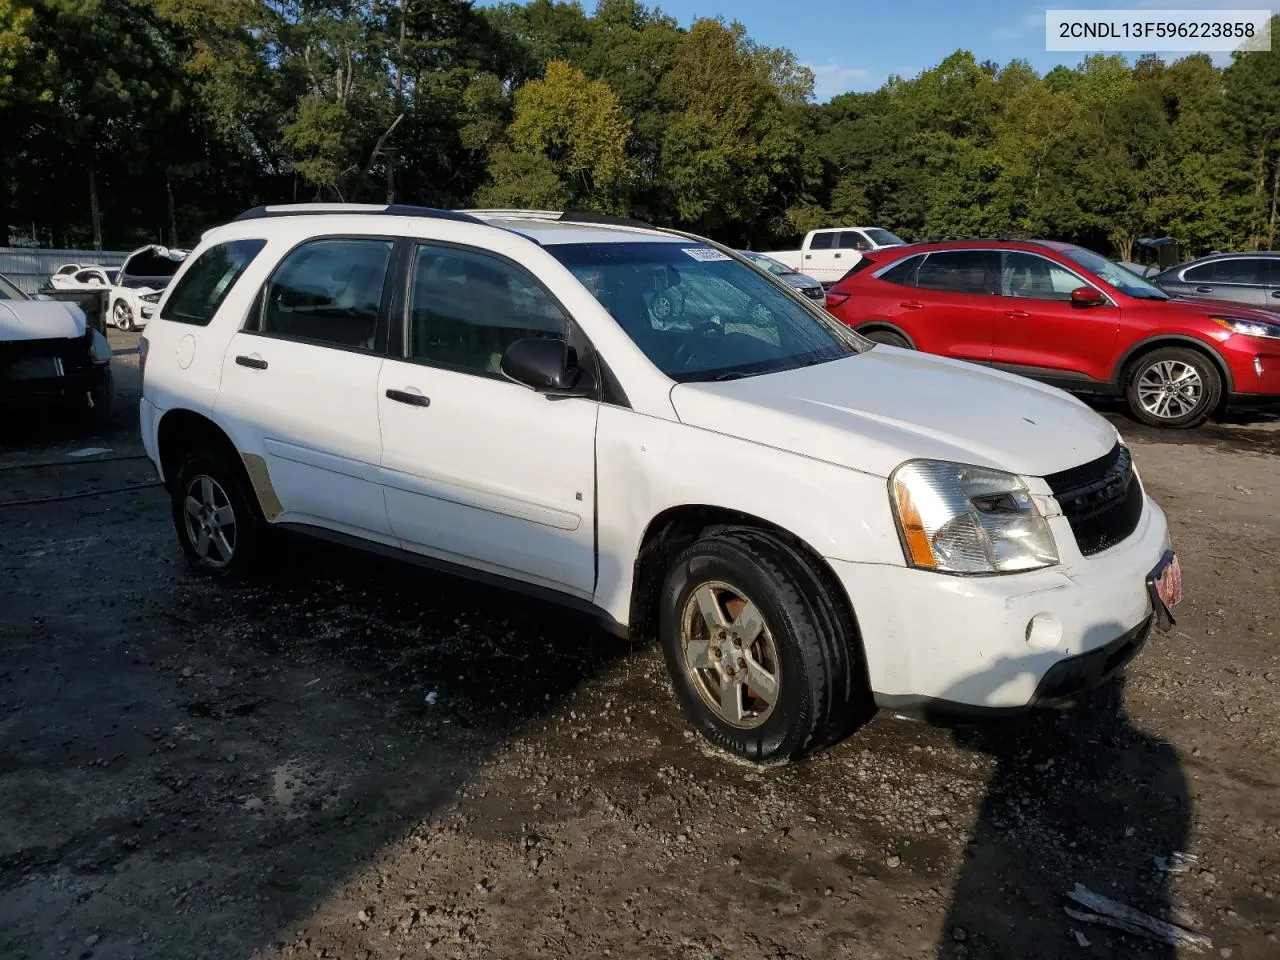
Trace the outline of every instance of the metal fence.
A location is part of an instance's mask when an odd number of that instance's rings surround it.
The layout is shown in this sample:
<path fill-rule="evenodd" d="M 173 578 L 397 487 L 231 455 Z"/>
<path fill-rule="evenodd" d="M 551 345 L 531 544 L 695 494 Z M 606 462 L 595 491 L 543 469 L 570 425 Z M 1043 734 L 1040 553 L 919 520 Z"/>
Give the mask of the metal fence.
<path fill-rule="evenodd" d="M 41 290 L 58 267 L 68 263 L 113 267 L 122 265 L 130 252 L 90 250 L 57 250 L 38 248 L 0 247 L 0 273 L 7 277 L 26 293 L 33 294 Z"/>

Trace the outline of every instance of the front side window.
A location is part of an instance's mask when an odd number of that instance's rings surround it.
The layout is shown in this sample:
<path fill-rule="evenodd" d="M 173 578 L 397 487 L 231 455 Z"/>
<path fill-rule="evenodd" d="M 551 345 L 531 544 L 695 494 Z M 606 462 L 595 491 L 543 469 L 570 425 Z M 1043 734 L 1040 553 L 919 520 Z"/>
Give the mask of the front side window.
<path fill-rule="evenodd" d="M 265 239 L 242 239 L 216 245 L 204 251 L 189 267 L 177 282 L 164 308 L 163 319 L 199 326 L 207 325 L 237 280 L 265 245 Z"/>
<path fill-rule="evenodd" d="M 887 230 L 880 228 L 869 228 L 865 232 L 868 237 L 875 243 L 880 246 L 885 246 L 902 245 L 906 242 L 901 238 Z"/>
<path fill-rule="evenodd" d="M 1017 252 L 1006 252 L 1001 254 L 1001 295 L 1008 297 L 1056 301 L 1070 301 L 1073 290 L 1083 285 L 1080 279 L 1064 268 L 1040 256 Z"/>
<path fill-rule="evenodd" d="M 267 284 L 259 330 L 263 333 L 332 346 L 367 350 L 374 348 L 383 289 L 393 247 L 391 240 L 356 238 L 326 238 L 307 242 L 296 248 L 282 261 Z"/>
<path fill-rule="evenodd" d="M 821 232 L 813 234 L 810 244 L 810 250 L 821 250 L 834 249 L 836 245 L 837 234 L 834 232 Z"/>
<path fill-rule="evenodd" d="M 527 274 L 503 260 L 476 251 L 433 245 L 420 245 L 415 256 L 409 302 L 408 357 L 469 373 L 501 376 L 501 357 L 513 341 L 531 337 L 565 337 L 568 329 L 565 316 L 550 295 Z"/>
<path fill-rule="evenodd" d="M 871 249 L 871 243 L 861 233 L 854 231 L 844 231 L 839 234 L 839 247 L 842 249 L 850 249 L 862 251 Z"/>
<path fill-rule="evenodd" d="M 862 341 L 844 331 L 837 321 L 811 311 L 758 272 L 711 247 L 691 242 L 619 242 L 555 245 L 546 247 L 599 301 L 650 360 L 667 376 L 681 382 L 726 379 L 785 370 L 841 358 L 860 352 Z"/>
<path fill-rule="evenodd" d="M 917 287 L 966 294 L 990 294 L 989 267 L 993 266 L 998 254 L 987 251 L 962 251 L 958 250 L 929 253 L 918 271 Z"/>

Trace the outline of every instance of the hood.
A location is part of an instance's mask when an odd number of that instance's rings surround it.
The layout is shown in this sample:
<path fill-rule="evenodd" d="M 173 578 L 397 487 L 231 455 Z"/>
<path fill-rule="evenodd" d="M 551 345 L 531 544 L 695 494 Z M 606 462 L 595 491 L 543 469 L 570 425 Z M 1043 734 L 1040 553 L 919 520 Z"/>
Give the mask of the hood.
<path fill-rule="evenodd" d="M 121 286 L 138 287 L 144 285 L 153 289 L 162 289 L 176 272 L 187 255 L 189 251 L 173 249 L 158 245 L 148 245 L 131 252 L 119 269 L 118 282 Z"/>
<path fill-rule="evenodd" d="M 80 307 L 73 303 L 49 300 L 31 300 L 27 301 L 3 300 L 0 304 L 0 342 L 77 338 L 84 336 L 86 328 L 85 316 Z"/>
<path fill-rule="evenodd" d="M 1102 457 L 1116 444 L 1116 429 L 1081 402 L 1059 390 L 984 367 L 878 344 L 865 353 L 801 369 L 718 383 L 677 383 L 670 396 L 678 415 L 685 423 L 885 477 L 904 461 L 915 458 L 932 458 L 992 467 L 1029 476 L 1044 476 Z"/>
<path fill-rule="evenodd" d="M 1210 315 L 1227 315 L 1241 319 L 1272 323 L 1280 323 L 1280 311 L 1244 304 L 1239 302 L 1187 296 L 1175 296 L 1167 301 L 1143 301 L 1144 305 L 1149 309 L 1159 309 L 1176 311 L 1180 315 L 1194 316 L 1202 319 Z"/>

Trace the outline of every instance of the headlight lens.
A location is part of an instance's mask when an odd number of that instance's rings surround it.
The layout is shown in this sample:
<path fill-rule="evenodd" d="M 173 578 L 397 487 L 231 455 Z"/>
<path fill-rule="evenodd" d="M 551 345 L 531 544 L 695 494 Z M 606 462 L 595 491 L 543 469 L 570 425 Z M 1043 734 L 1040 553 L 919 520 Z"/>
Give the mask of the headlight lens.
<path fill-rule="evenodd" d="M 1059 560 L 1053 536 L 1023 480 L 1015 475 L 982 467 L 931 460 L 914 460 L 899 466 L 890 481 L 893 503 L 907 561 L 915 567 L 956 574 L 988 574 L 1023 571 L 1054 565 Z"/>
<path fill-rule="evenodd" d="M 140 300 L 150 303 L 157 303 L 161 296 L 161 292 L 159 291 L 145 294 L 139 296 Z"/>
<path fill-rule="evenodd" d="M 1280 339 L 1280 324 L 1216 315 L 1210 316 L 1210 320 L 1234 333 L 1250 336 L 1275 339 Z"/>

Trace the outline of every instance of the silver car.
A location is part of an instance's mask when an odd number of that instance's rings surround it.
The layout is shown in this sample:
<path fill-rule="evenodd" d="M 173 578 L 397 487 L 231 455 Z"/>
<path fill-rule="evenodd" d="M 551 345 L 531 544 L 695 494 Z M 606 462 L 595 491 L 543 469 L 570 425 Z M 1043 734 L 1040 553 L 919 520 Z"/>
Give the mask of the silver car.
<path fill-rule="evenodd" d="M 1151 278 L 1153 282 L 1172 295 L 1221 300 L 1280 310 L 1280 252 L 1256 252 L 1215 254 L 1171 268 Z"/>
<path fill-rule="evenodd" d="M 811 299 L 821 302 L 825 302 L 825 293 L 821 283 L 817 280 L 804 274 L 793 270 L 781 262 L 763 254 L 750 251 L 740 251 L 743 255 L 792 286 Z"/>

